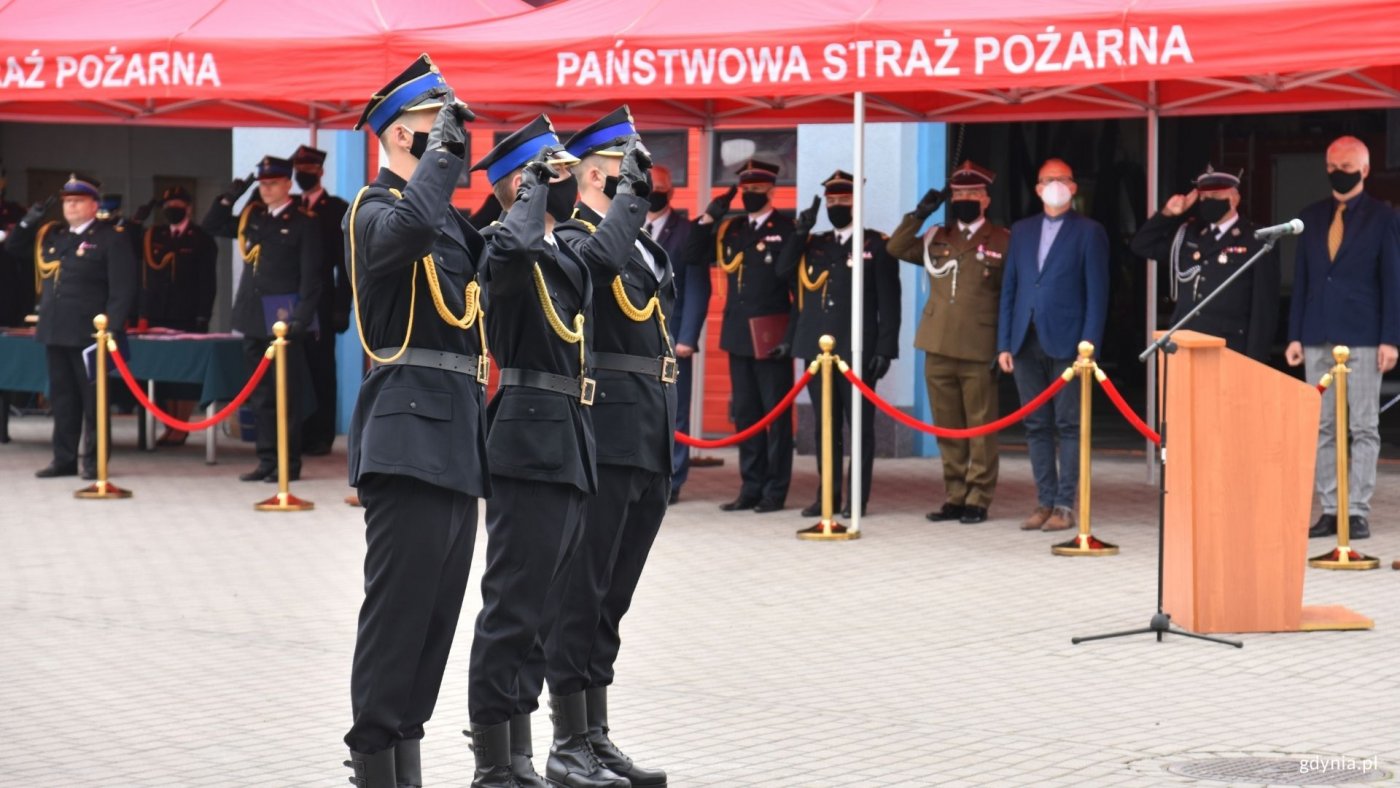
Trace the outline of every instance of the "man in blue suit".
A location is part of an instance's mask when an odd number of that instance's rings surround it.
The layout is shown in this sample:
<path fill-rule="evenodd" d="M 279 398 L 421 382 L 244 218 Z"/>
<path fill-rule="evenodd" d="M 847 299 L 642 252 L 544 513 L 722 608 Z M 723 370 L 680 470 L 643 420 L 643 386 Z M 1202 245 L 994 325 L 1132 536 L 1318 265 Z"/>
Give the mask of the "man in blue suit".
<path fill-rule="evenodd" d="M 1350 539 L 1368 539 L 1370 502 L 1374 487 L 1379 450 L 1378 405 L 1382 375 L 1396 365 L 1400 333 L 1400 220 L 1389 205 L 1364 193 L 1364 181 L 1369 173 L 1369 152 L 1364 143 L 1353 137 L 1340 137 L 1328 147 L 1325 163 L 1333 195 L 1304 209 L 1300 215 L 1306 229 L 1298 240 L 1286 358 L 1291 367 L 1306 363 L 1307 380 L 1314 383 L 1333 367 L 1332 346 L 1349 345 L 1348 403 L 1351 444 L 1349 488 Z M 1309 531 L 1309 537 L 1333 536 L 1337 531 L 1337 495 L 1334 391 L 1329 389 L 1324 396 L 1318 445 L 1315 483 L 1323 514 Z"/>
<path fill-rule="evenodd" d="M 705 322 L 712 288 L 707 261 L 688 260 L 685 253 L 691 225 L 683 210 L 674 210 L 669 203 L 674 191 L 669 168 L 657 164 L 651 171 L 653 184 L 644 228 L 671 258 L 675 272 L 676 300 L 666 325 L 672 336 L 678 366 L 677 391 L 676 429 L 689 435 L 693 380 L 692 375 L 693 357 L 699 349 L 700 334 Z M 673 453 L 673 475 L 671 480 L 670 503 L 677 502 L 689 468 L 689 448 L 677 440 Z"/>
<path fill-rule="evenodd" d="M 1046 210 L 1017 222 L 1012 227 L 1001 292 L 998 337 L 998 363 L 1003 371 L 1013 374 L 1022 403 L 1033 400 L 1075 361 L 1079 342 L 1088 341 L 1100 347 L 1108 304 L 1108 247 L 1105 229 L 1098 223 L 1071 210 L 1071 200 L 1077 189 L 1070 166 L 1059 159 L 1048 159 L 1040 169 L 1036 189 Z M 1068 386 L 1053 398 L 1053 414 L 1042 406 L 1024 420 L 1039 505 L 1022 524 L 1023 530 L 1063 530 L 1074 526 L 1073 508 L 1078 480 L 1079 426 L 1079 387 Z"/>

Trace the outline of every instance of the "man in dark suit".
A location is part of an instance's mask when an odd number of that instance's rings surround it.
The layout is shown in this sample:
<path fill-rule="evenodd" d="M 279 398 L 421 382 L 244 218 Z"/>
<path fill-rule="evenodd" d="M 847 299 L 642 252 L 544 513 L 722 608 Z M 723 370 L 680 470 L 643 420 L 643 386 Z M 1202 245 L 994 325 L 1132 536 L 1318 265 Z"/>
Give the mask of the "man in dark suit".
<path fill-rule="evenodd" d="M 1353 137 L 1340 137 L 1329 146 L 1325 159 L 1332 196 L 1306 207 L 1300 215 L 1305 227 L 1298 244 L 1285 357 L 1289 366 L 1305 365 L 1307 381 L 1316 382 L 1335 365 L 1331 350 L 1338 343 L 1350 347 L 1348 383 L 1350 454 L 1349 525 L 1351 539 L 1368 539 L 1370 506 L 1380 445 L 1378 426 L 1381 377 L 1396 365 L 1400 333 L 1400 220 L 1392 206 L 1365 193 L 1364 187 L 1370 168 L 1369 151 L 1363 142 Z M 1323 514 L 1309 531 L 1310 538 L 1337 534 L 1336 432 L 1334 388 L 1324 393 L 1316 465 L 1316 486 Z"/>
<path fill-rule="evenodd" d="M 465 135 L 461 122 L 472 117 L 424 55 L 371 99 L 355 128 L 368 126 L 380 140 L 384 167 L 357 196 L 342 231 L 357 298 L 360 338 L 373 363 L 361 385 L 348 436 L 349 479 L 365 508 L 365 583 L 351 676 L 353 724 L 345 736 L 357 785 L 367 788 L 422 786 L 420 741 L 434 709 L 466 589 L 477 526 L 478 500 L 488 495 L 485 407 L 485 351 L 476 278 L 484 240 L 455 210 L 450 201 L 464 163 Z M 441 303 L 451 320 L 434 308 Z"/>
<path fill-rule="evenodd" d="M 287 353 L 287 418 L 289 479 L 298 480 L 301 466 L 301 382 L 305 375 L 305 347 L 308 331 L 312 330 L 321 291 L 321 231 L 290 196 L 292 165 L 287 159 L 266 156 L 259 162 L 254 179 L 235 179 L 221 197 L 212 204 L 202 223 L 205 230 L 218 237 L 237 238 L 237 250 L 245 263 L 232 309 L 232 327 L 243 334 L 245 367 L 250 376 L 261 360 L 272 335 L 272 324 L 279 320 L 289 323 Z M 266 374 L 249 400 L 256 414 L 256 447 L 259 463 L 255 469 L 238 477 L 244 481 L 277 482 L 277 427 L 275 374 Z M 255 181 L 260 194 L 249 201 L 235 218 L 232 206 Z"/>
<path fill-rule="evenodd" d="M 348 207 L 344 199 L 328 194 L 321 184 L 327 152 L 302 144 L 293 154 L 294 179 L 300 191 L 299 206 L 321 228 L 321 294 L 316 313 L 320 331 L 309 334 L 306 343 L 307 364 L 316 407 L 304 418 L 303 453 L 314 456 L 328 454 L 335 440 L 337 400 L 336 335 L 347 330 L 349 322 L 351 293 L 344 266 L 342 222 Z"/>
<path fill-rule="evenodd" d="M 684 209 L 675 209 L 671 204 L 673 185 L 669 169 L 662 164 L 651 169 L 652 183 L 645 230 L 666 252 L 672 263 L 675 288 L 675 304 L 667 314 L 667 328 L 674 342 L 677 364 L 675 429 L 688 435 L 691 431 L 690 415 L 693 389 L 692 370 L 708 311 L 712 288 L 709 263 L 702 257 L 698 259 L 688 256 L 691 223 Z M 673 452 L 670 504 L 677 503 L 689 470 L 689 447 L 676 441 Z"/>
<path fill-rule="evenodd" d="M 488 448 L 493 494 L 487 505 L 487 567 L 481 583 L 483 601 L 471 649 L 468 702 L 476 764 L 475 786 L 542 785 L 530 762 L 529 712 L 538 704 L 538 678 L 531 689 L 521 689 L 543 664 L 542 638 L 559 604 L 561 582 L 583 531 L 589 498 L 599 490 L 591 409 L 598 387 L 589 374 L 593 285 L 586 264 L 553 231 L 572 214 L 578 186 L 564 166 L 578 162 L 562 148 L 547 117 L 540 116 L 505 139 L 472 168 L 485 171 L 505 212 L 501 221 L 486 228 L 487 248 L 483 265 L 491 352 L 500 365 L 500 388 L 490 404 Z M 569 740 L 560 747 L 578 756 L 571 764 L 581 775 L 598 770 L 587 744 L 585 720 L 577 707 L 568 710 Z M 625 780 L 609 773 L 606 785 Z"/>
<path fill-rule="evenodd" d="M 1103 226 L 1073 210 L 1071 200 L 1077 189 L 1070 166 L 1059 159 L 1049 159 L 1039 171 L 1036 189 L 1046 210 L 1013 224 L 1001 295 L 998 331 L 998 363 L 1003 371 L 1013 374 L 1023 404 L 1043 392 L 1077 357 L 1077 345 L 1085 340 L 1100 348 L 1107 311 L 1109 273 L 1107 236 Z M 1038 409 L 1024 420 L 1039 505 L 1022 524 L 1023 529 L 1063 530 L 1075 526 L 1073 510 L 1078 484 L 1079 440 L 1079 387 L 1066 386 L 1048 405 Z"/>
<path fill-rule="evenodd" d="M 1191 193 L 1172 196 L 1158 213 L 1141 226 L 1132 240 L 1132 251 L 1140 256 L 1170 263 L 1173 298 L 1177 304 L 1171 321 L 1180 321 L 1255 254 L 1265 243 L 1254 238 L 1254 225 L 1238 211 L 1240 176 L 1216 171 L 1210 166 L 1195 179 Z M 1276 321 L 1279 284 L 1278 262 L 1272 258 L 1258 261 L 1234 284 L 1201 311 L 1187 328 L 1226 339 L 1227 347 L 1264 363 L 1268 360 Z"/>
<path fill-rule="evenodd" d="M 93 344 L 93 317 L 105 313 L 110 331 L 120 336 L 136 303 L 140 276 L 131 244 L 124 230 L 97 219 L 100 183 L 91 177 L 72 174 L 61 190 L 64 221 L 39 224 L 48 203 L 34 206 L 5 241 L 10 254 L 33 253 L 42 285 L 36 340 L 45 346 L 53 421 L 53 461 L 35 474 L 41 479 L 79 474 L 79 459 L 83 479 L 96 479 L 96 394 L 84 364 L 83 349 Z"/>
<path fill-rule="evenodd" d="M 776 407 L 793 385 L 791 349 L 773 323 L 790 322 L 793 313 L 792 278 L 777 275 L 774 264 L 784 243 L 793 234 L 793 220 L 775 210 L 771 198 L 781 166 L 753 157 L 738 167 L 739 184 L 712 201 L 702 216 L 692 223 L 690 245 L 693 255 L 714 260 L 728 276 L 719 347 L 729 355 L 733 418 L 739 431 L 747 429 Z M 720 507 L 724 511 L 750 510 L 761 513 L 783 510 L 790 483 L 793 451 L 791 413 L 787 412 L 775 419 L 766 430 L 739 445 L 741 486 L 738 497 Z M 736 193 L 741 191 L 745 216 L 723 219 Z M 764 342 L 755 326 L 755 319 L 763 332 L 773 334 Z"/>
<path fill-rule="evenodd" d="M 851 346 L 851 316 L 853 299 L 852 225 L 853 175 L 838 169 L 822 183 L 828 219 L 834 230 L 811 234 L 822 201 L 814 196 L 812 205 L 798 216 L 793 235 L 783 244 L 776 271 L 779 276 L 796 277 L 799 314 L 790 326 L 788 335 L 794 355 L 808 364 L 820 354 L 819 341 L 824 334 L 835 337 L 837 354 L 848 358 Z M 901 308 L 898 264 L 886 250 L 887 235 L 867 227 L 864 234 L 863 345 L 866 356 L 861 378 L 872 387 L 888 372 L 892 360 L 897 358 Z M 872 474 L 875 450 L 874 403 L 863 398 L 860 417 L 864 436 L 860 461 L 863 481 L 861 511 L 865 513 L 873 484 Z M 838 375 L 833 386 L 835 396 L 832 403 L 833 457 L 840 464 L 844 455 L 842 427 L 854 418 L 850 383 Z M 840 488 L 834 492 L 835 506 L 848 519 L 853 510 L 848 471 L 844 510 Z M 807 386 L 815 411 L 820 414 L 823 382 L 816 376 Z M 823 514 L 820 489 L 814 502 L 801 512 L 809 518 Z M 821 447 L 823 426 L 819 417 L 815 419 L 816 444 Z M 816 455 L 819 476 L 823 464 L 820 448 Z M 841 476 L 839 465 L 834 476 L 839 487 Z"/>

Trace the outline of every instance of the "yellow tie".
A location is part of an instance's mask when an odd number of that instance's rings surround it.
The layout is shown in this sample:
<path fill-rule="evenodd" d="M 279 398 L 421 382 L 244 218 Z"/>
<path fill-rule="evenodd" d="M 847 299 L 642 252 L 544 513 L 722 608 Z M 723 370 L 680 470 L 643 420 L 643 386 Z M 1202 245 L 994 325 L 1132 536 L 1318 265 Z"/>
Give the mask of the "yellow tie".
<path fill-rule="evenodd" d="M 1342 242 L 1344 229 L 1343 214 L 1347 203 L 1339 202 L 1329 229 L 1327 237 L 1329 260 L 1334 262 Z"/>

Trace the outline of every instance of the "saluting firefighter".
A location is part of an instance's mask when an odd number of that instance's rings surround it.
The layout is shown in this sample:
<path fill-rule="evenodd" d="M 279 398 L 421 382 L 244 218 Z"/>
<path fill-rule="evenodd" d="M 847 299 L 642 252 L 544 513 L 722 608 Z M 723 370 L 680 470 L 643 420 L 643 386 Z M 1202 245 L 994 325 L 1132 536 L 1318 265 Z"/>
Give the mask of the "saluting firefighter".
<path fill-rule="evenodd" d="M 578 185 L 565 167 L 578 163 L 560 144 L 547 117 L 541 116 L 506 138 L 472 168 L 485 171 L 505 214 L 482 232 L 488 238 L 483 269 L 491 352 L 500 366 L 499 387 L 489 406 L 488 452 L 493 496 L 486 503 L 487 557 L 481 585 L 483 606 L 477 619 L 471 651 L 468 702 L 476 770 L 472 786 L 487 788 L 543 784 L 531 765 L 529 712 L 538 704 L 538 679 L 533 694 L 520 689 L 532 652 L 536 663 L 543 659 L 541 641 L 558 606 L 560 581 L 581 536 L 588 500 L 598 489 L 591 410 L 597 383 L 588 375 L 593 287 L 586 264 L 554 236 L 554 228 L 572 215 Z M 595 769 L 582 720 L 573 717 L 569 742 L 555 747 L 573 753 L 583 774 Z"/>
<path fill-rule="evenodd" d="M 243 334 L 245 370 L 251 376 L 266 351 L 275 321 L 288 322 L 287 367 L 287 427 L 289 479 L 298 480 L 301 466 L 301 386 L 305 373 L 305 343 L 308 331 L 312 329 L 320 294 L 321 236 L 315 224 L 296 204 L 290 195 L 292 167 L 287 159 L 266 156 L 258 163 L 254 178 L 233 180 L 224 194 L 210 206 L 202 224 L 205 230 L 216 236 L 237 239 L 237 251 L 244 263 L 232 309 L 232 328 Z M 255 469 L 238 477 L 244 481 L 277 482 L 277 430 L 275 374 L 266 374 L 249 400 L 256 413 L 256 449 L 259 462 Z M 237 217 L 233 214 L 233 205 L 255 180 L 259 195 L 249 200 Z"/>
<path fill-rule="evenodd" d="M 753 157 L 738 167 L 738 184 L 711 202 L 703 215 L 695 221 L 691 234 L 691 250 L 696 258 L 714 259 L 728 276 L 719 347 L 728 354 L 732 392 L 731 409 L 737 430 L 750 428 L 778 405 L 794 383 L 790 344 L 786 343 L 784 321 L 790 321 L 794 307 L 791 276 L 779 276 L 775 264 L 782 246 L 794 232 L 793 220 L 775 210 L 771 198 L 781 166 Z M 720 506 L 725 511 L 750 510 L 761 513 L 783 510 L 791 479 L 793 445 L 791 413 L 787 411 L 775 419 L 766 430 L 739 445 L 741 488 L 737 498 Z M 724 218 L 736 193 L 740 191 L 745 216 Z"/>
<path fill-rule="evenodd" d="M 1009 230 L 985 218 L 996 173 L 967 160 L 951 174 L 948 184 L 947 222 L 919 235 L 923 223 L 943 202 L 944 193 L 930 190 L 901 222 L 887 244 L 890 253 L 907 262 L 923 266 L 929 277 L 929 293 L 915 339 L 915 347 L 925 352 L 924 373 L 934 422 L 941 427 L 962 429 L 987 424 L 998 417 L 996 380 L 994 374 L 1000 294 L 1004 263 L 1010 240 Z M 938 439 L 946 499 L 940 509 L 926 514 L 926 519 L 936 522 L 957 520 L 968 525 L 984 522 L 994 497 L 999 467 L 997 438 L 994 434 L 971 439 Z"/>
<path fill-rule="evenodd" d="M 1176 303 L 1171 322 L 1180 321 L 1258 251 L 1265 243 L 1254 238 L 1254 225 L 1239 212 L 1241 171 L 1239 175 L 1216 171 L 1210 165 L 1195 178 L 1192 192 L 1172 196 L 1160 211 L 1142 225 L 1132 239 L 1131 250 L 1141 257 L 1170 262 L 1172 298 Z M 1187 328 L 1226 339 L 1227 347 L 1261 362 L 1268 362 L 1276 323 L 1280 280 L 1276 259 L 1261 259 L 1195 317 Z"/>
<path fill-rule="evenodd" d="M 321 293 L 316 312 L 320 330 L 309 335 L 306 344 L 307 363 L 316 408 L 303 419 L 303 454 L 316 456 L 329 454 L 335 439 L 337 395 L 336 336 L 349 327 L 351 291 L 344 265 L 344 244 L 342 226 L 349 205 L 342 199 L 329 194 L 321 184 L 327 152 L 302 144 L 291 157 L 295 182 L 300 191 L 297 198 L 300 208 L 320 227 L 322 238 L 320 273 Z"/>
<path fill-rule="evenodd" d="M 365 588 L 351 676 L 353 724 L 345 736 L 357 785 L 367 788 L 421 786 L 420 740 L 434 709 L 464 597 L 476 532 L 478 500 L 488 495 L 485 406 L 486 346 L 477 274 L 484 240 L 452 207 L 451 198 L 464 163 L 466 137 L 461 122 L 473 118 L 425 54 L 371 98 L 355 128 L 368 127 L 379 138 L 384 162 L 374 181 L 360 191 L 346 218 L 343 237 L 352 274 L 360 339 L 373 362 L 360 387 L 348 437 L 349 483 L 356 487 L 365 512 Z"/>
<path fill-rule="evenodd" d="M 72 174 L 61 190 L 63 220 L 38 225 L 48 203 L 34 206 L 5 241 L 12 256 L 27 252 L 35 258 L 35 277 L 41 289 L 36 340 L 45 346 L 53 423 L 53 461 L 34 475 L 40 478 L 71 476 L 80 473 L 84 479 L 96 479 L 96 394 L 84 363 L 83 350 L 94 343 L 93 317 L 106 314 L 110 333 L 121 335 L 136 303 L 139 279 L 138 266 L 125 230 L 97 219 L 100 183 L 91 177 Z"/>
<path fill-rule="evenodd" d="M 799 214 L 793 236 L 783 246 L 777 267 L 779 276 L 797 276 L 798 316 L 788 330 L 793 354 L 808 363 L 820 354 L 819 339 L 826 334 L 836 339 L 836 352 L 844 357 L 850 355 L 853 294 L 853 175 L 838 169 L 822 183 L 827 217 L 834 230 L 809 235 L 823 199 L 814 197 L 811 206 Z M 901 303 L 898 265 L 886 250 L 886 237 L 882 232 L 866 228 L 862 254 L 864 275 L 863 344 L 866 360 L 860 377 L 873 388 L 889 370 L 892 359 L 897 358 Z M 860 459 L 863 485 L 860 509 L 863 516 L 870 498 L 875 447 L 873 402 L 863 399 L 860 415 L 864 439 Z M 844 449 L 842 425 L 854 417 L 850 383 L 840 376 L 834 380 L 832 405 L 833 457 L 840 463 Z M 847 519 L 852 511 L 849 471 L 846 476 L 845 506 L 839 489 L 834 493 L 835 505 Z M 817 414 L 821 413 L 822 381 L 814 377 L 807 387 Z M 801 512 L 808 518 L 823 513 L 820 488 L 815 501 Z M 823 426 L 820 417 L 815 419 L 817 447 L 821 447 Z M 823 457 L 819 449 L 816 454 L 819 477 Z"/>

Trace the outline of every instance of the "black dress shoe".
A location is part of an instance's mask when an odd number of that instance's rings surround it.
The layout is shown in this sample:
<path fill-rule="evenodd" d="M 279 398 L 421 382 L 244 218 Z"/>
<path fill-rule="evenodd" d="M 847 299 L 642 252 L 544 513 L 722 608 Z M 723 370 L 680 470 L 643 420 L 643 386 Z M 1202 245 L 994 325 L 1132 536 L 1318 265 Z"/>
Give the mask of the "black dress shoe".
<path fill-rule="evenodd" d="M 822 515 L 822 502 L 818 500 L 813 503 L 801 511 L 802 517 L 817 517 Z M 833 505 L 833 509 L 840 509 L 840 504 L 838 502 Z"/>
<path fill-rule="evenodd" d="M 1308 538 L 1315 538 L 1333 536 L 1337 534 L 1337 519 L 1335 514 L 1323 514 L 1310 529 L 1308 533 Z"/>
<path fill-rule="evenodd" d="M 840 516 L 846 519 L 851 519 L 852 513 L 852 508 L 850 504 L 848 504 L 841 509 Z M 868 505 L 862 504 L 860 513 L 862 517 L 866 516 Z"/>
<path fill-rule="evenodd" d="M 945 502 L 939 510 L 927 513 L 925 516 L 928 521 L 935 522 L 942 522 L 960 519 L 964 514 L 966 507 L 964 505 Z"/>
<path fill-rule="evenodd" d="M 958 519 L 961 524 L 977 524 L 987 521 L 987 507 L 982 507 L 969 505 L 964 507 L 963 515 Z"/>
<path fill-rule="evenodd" d="M 77 475 L 78 471 L 76 465 L 62 465 L 50 464 L 50 465 L 36 472 L 35 475 L 38 478 L 51 478 Z"/>
<path fill-rule="evenodd" d="M 80 473 L 80 477 L 84 480 L 92 481 L 97 479 L 97 472 L 95 468 L 91 467 L 84 467 Z"/>
<path fill-rule="evenodd" d="M 322 456 L 329 455 L 332 450 L 332 443 L 325 443 L 323 444 L 314 444 L 308 447 L 302 448 L 302 454 L 312 456 Z"/>
<path fill-rule="evenodd" d="M 753 506 L 753 511 L 757 513 L 767 513 L 779 511 L 785 508 L 784 502 L 770 499 L 763 499 Z"/>
<path fill-rule="evenodd" d="M 279 481 L 276 468 L 274 467 L 271 473 L 262 480 L 269 483 L 275 483 Z M 289 482 L 299 480 L 300 476 L 300 468 L 289 470 L 288 479 Z"/>
<path fill-rule="evenodd" d="M 741 495 L 734 500 L 720 505 L 720 509 L 724 511 L 737 511 L 753 509 L 759 502 L 758 498 L 752 498 Z"/>
<path fill-rule="evenodd" d="M 1349 515 L 1349 540 L 1367 539 L 1371 536 L 1367 517 L 1357 515 Z"/>
<path fill-rule="evenodd" d="M 240 475 L 239 478 L 241 481 L 250 482 L 262 481 L 270 477 L 275 480 L 276 474 L 276 466 L 259 464 L 254 470 Z"/>
<path fill-rule="evenodd" d="M 668 501 L 668 505 L 674 505 L 679 502 L 680 498 L 680 489 L 673 489 L 670 493 Z"/>

